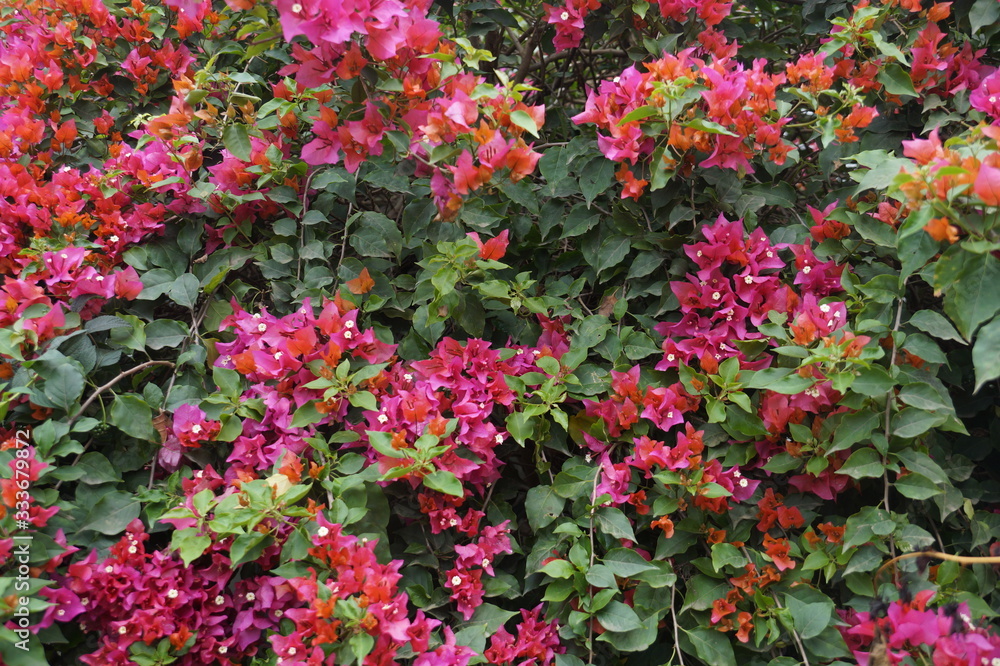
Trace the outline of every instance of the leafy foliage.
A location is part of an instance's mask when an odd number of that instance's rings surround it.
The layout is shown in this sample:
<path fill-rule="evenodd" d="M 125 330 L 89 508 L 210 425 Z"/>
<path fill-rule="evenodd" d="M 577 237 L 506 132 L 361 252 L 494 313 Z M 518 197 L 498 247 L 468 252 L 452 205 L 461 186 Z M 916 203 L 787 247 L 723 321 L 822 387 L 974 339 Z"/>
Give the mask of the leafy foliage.
<path fill-rule="evenodd" d="M 0 664 L 557 664 L 982 664 L 1000 659 L 995 558 L 1000 557 L 996 457 L 1000 332 L 1000 91 L 997 0 L 960 3 L 574 0 L 563 3 L 403 0 L 325 2 L 40 0 L 0 7 L 0 291 L 0 416 L 6 420 L 0 463 Z"/>

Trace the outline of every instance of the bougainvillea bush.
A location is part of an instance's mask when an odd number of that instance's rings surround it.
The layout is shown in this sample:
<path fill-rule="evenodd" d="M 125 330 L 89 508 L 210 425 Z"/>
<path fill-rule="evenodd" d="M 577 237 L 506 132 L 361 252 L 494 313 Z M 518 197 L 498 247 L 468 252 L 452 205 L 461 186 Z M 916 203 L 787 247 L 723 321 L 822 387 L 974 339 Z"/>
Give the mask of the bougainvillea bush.
<path fill-rule="evenodd" d="M 838 0 L 564 0 L 25 0 L 0 5 L 0 664 L 468 666 L 901 664 L 943 666 L 1000 664 L 1000 446 L 1000 1 Z"/>

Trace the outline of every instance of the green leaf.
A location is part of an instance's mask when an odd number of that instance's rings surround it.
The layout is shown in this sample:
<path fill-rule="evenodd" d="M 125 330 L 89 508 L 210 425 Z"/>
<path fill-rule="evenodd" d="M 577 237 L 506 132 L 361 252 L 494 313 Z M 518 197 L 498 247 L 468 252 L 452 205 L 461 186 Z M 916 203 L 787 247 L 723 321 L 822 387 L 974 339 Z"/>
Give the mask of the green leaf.
<path fill-rule="evenodd" d="M 618 123 L 619 128 L 631 122 L 637 121 L 660 114 L 661 112 L 659 108 L 651 105 L 646 105 L 637 108 L 625 115 Z"/>
<path fill-rule="evenodd" d="M 601 560 L 607 565 L 618 575 L 622 577 L 630 577 L 650 571 L 656 570 L 655 566 L 644 559 L 637 553 L 634 550 L 622 548 L 616 548 L 607 552 Z"/>
<path fill-rule="evenodd" d="M 918 500 L 925 500 L 938 495 L 945 491 L 942 488 L 926 477 L 911 470 L 912 472 L 896 479 L 892 487 L 905 497 Z"/>
<path fill-rule="evenodd" d="M 176 303 L 184 307 L 193 308 L 197 301 L 200 288 L 200 281 L 193 273 L 185 273 L 177 278 L 171 286 L 168 292 L 168 296 Z"/>
<path fill-rule="evenodd" d="M 352 247 L 363 257 L 373 257 L 390 258 L 399 254 L 402 250 L 402 235 L 395 222 L 381 213 L 366 211 L 360 216 L 356 222 L 349 240 Z"/>
<path fill-rule="evenodd" d="M 427 487 L 445 494 L 457 497 L 464 497 L 464 490 L 461 482 L 452 472 L 445 470 L 437 470 L 423 477 L 423 484 Z"/>
<path fill-rule="evenodd" d="M 44 393 L 52 402 L 56 406 L 68 413 L 73 409 L 82 393 L 85 385 L 85 379 L 76 366 L 64 361 L 63 364 L 57 367 L 44 383 Z"/>
<path fill-rule="evenodd" d="M 553 578 L 564 579 L 572 577 L 576 572 L 576 567 L 568 561 L 563 559 L 555 559 L 542 566 L 540 570 L 543 573 Z"/>
<path fill-rule="evenodd" d="M 613 507 L 602 507 L 596 512 L 595 517 L 596 522 L 603 532 L 619 539 L 627 539 L 632 541 L 636 540 L 632 526 L 629 520 L 621 510 Z"/>
<path fill-rule="evenodd" d="M 696 118 L 686 123 L 686 126 L 706 133 L 715 134 L 719 134 L 733 137 L 737 137 L 738 135 L 717 122 L 709 121 L 702 118 Z"/>
<path fill-rule="evenodd" d="M 965 342 L 952 325 L 945 317 L 936 311 L 928 310 L 920 310 L 910 317 L 908 323 L 924 332 L 940 339 L 953 340 L 961 343 Z"/>
<path fill-rule="evenodd" d="M 742 552 L 735 546 L 729 543 L 712 544 L 711 551 L 712 566 L 715 571 L 721 572 L 724 567 L 728 566 L 736 568 L 743 567 L 746 563 L 746 559 Z"/>
<path fill-rule="evenodd" d="M 297 409 L 292 416 L 291 427 L 296 428 L 303 428 L 321 421 L 327 416 L 316 409 L 316 401 L 309 401 Z"/>
<path fill-rule="evenodd" d="M 619 601 L 612 601 L 595 615 L 597 619 L 606 630 L 617 632 L 625 632 L 641 628 L 642 624 L 641 620 L 632 608 Z"/>
<path fill-rule="evenodd" d="M 934 286 L 945 293 L 944 303 L 945 311 L 965 339 L 970 340 L 981 323 L 993 318 L 1000 310 L 1000 291 L 997 287 L 1000 282 L 1000 261 L 990 254 L 976 254 L 964 251 L 956 245 L 938 261 L 935 271 Z"/>
<path fill-rule="evenodd" d="M 835 473 L 846 475 L 856 479 L 871 477 L 878 477 L 882 475 L 884 470 L 883 461 L 876 450 L 869 448 L 864 448 L 856 451 L 851 455 L 840 469 Z"/>
<path fill-rule="evenodd" d="M 921 452 L 910 449 L 904 449 L 891 454 L 908 469 L 925 477 L 934 483 L 943 486 L 949 484 L 949 478 L 943 469 L 926 454 Z"/>
<path fill-rule="evenodd" d="M 901 66 L 896 63 L 890 61 L 877 76 L 877 80 L 884 85 L 886 91 L 894 95 L 904 97 L 918 97 L 909 75 Z"/>
<path fill-rule="evenodd" d="M 867 410 L 848 414 L 844 416 L 835 431 L 832 446 L 827 450 L 828 454 L 847 449 L 856 443 L 868 439 L 875 428 L 879 426 L 880 418 L 878 414 Z"/>
<path fill-rule="evenodd" d="M 828 627 L 832 618 L 833 604 L 821 602 L 813 603 L 805 603 L 790 595 L 785 595 L 785 604 L 792 616 L 794 625 L 802 640 L 807 640 L 819 635 Z"/>
<path fill-rule="evenodd" d="M 122 533 L 128 525 L 140 515 L 141 505 L 134 495 L 125 492 L 113 491 L 102 496 L 91 508 L 79 529 L 81 531 L 91 530 L 110 536 Z"/>
<path fill-rule="evenodd" d="M 731 642 L 725 634 L 714 629 L 704 628 L 689 630 L 681 628 L 692 645 L 694 652 L 705 664 L 713 666 L 736 666 L 736 659 Z"/>
<path fill-rule="evenodd" d="M 223 132 L 223 143 L 226 149 L 236 158 L 244 162 L 249 162 L 251 158 L 252 148 L 252 144 L 245 125 L 239 124 L 234 124 L 226 127 Z"/>
<path fill-rule="evenodd" d="M 121 480 L 120 474 L 111 463 L 103 454 L 95 451 L 91 451 L 82 456 L 75 466 L 83 471 L 79 480 L 83 483 L 90 485 L 98 485 L 104 483 L 114 483 Z"/>
<path fill-rule="evenodd" d="M 202 555 L 212 543 L 211 537 L 207 535 L 198 535 L 199 527 L 190 527 L 173 532 L 171 540 L 171 547 L 178 551 L 185 565 L 188 566 L 196 559 Z"/>
<path fill-rule="evenodd" d="M 914 407 L 906 407 L 893 418 L 892 425 L 892 434 L 897 437 L 906 438 L 912 438 L 924 434 L 932 428 L 942 424 L 947 418 L 946 414 L 928 412 Z"/>
<path fill-rule="evenodd" d="M 882 366 L 871 366 L 873 367 L 861 369 L 851 386 L 851 390 L 866 396 L 871 397 L 885 396 L 889 390 L 895 386 L 895 382 Z"/>
<path fill-rule="evenodd" d="M 184 324 L 175 320 L 157 319 L 145 326 L 145 346 L 154 350 L 177 347 L 188 337 L 188 327 Z"/>
<path fill-rule="evenodd" d="M 260 556 L 264 549 L 272 540 L 270 536 L 256 531 L 253 531 L 236 536 L 232 544 L 230 550 L 231 566 L 235 567 L 242 563 L 256 560 Z"/>
<path fill-rule="evenodd" d="M 565 499 L 557 495 L 551 486 L 541 485 L 530 489 L 527 494 L 525 508 L 530 527 L 536 532 L 548 526 L 561 514 L 565 503 Z"/>
<path fill-rule="evenodd" d="M 152 442 L 160 442 L 159 432 L 153 426 L 151 409 L 142 398 L 134 393 L 116 395 L 111 405 L 111 423 L 123 432 L 135 438 Z"/>
<path fill-rule="evenodd" d="M 994 0 L 976 0 L 969 12 L 969 18 L 972 36 L 978 34 L 984 27 L 993 25 L 1000 21 L 1000 5 Z"/>
<path fill-rule="evenodd" d="M 510 113 L 510 119 L 512 123 L 528 132 L 533 136 L 538 137 L 538 127 L 535 121 L 531 115 L 525 111 L 521 110 L 516 110 Z"/>
<path fill-rule="evenodd" d="M 1000 315 L 986 325 L 978 332 L 972 353 L 972 357 L 976 378 L 975 393 L 986 383 L 1000 377 Z"/>

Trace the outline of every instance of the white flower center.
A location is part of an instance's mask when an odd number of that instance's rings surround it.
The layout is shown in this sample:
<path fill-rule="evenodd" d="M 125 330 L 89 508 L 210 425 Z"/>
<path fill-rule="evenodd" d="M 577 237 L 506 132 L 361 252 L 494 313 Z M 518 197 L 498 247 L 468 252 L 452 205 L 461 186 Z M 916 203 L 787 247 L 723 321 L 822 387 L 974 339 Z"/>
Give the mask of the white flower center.
<path fill-rule="evenodd" d="M 174 589 L 170 589 L 167 593 L 167 597 L 172 599 L 177 598 L 179 594 L 178 590 Z"/>
<path fill-rule="evenodd" d="M 560 15 L 560 20 L 561 20 L 565 21 L 569 19 L 569 13 L 565 11 L 563 11 Z"/>
<path fill-rule="evenodd" d="M 320 538 L 325 537 L 329 534 L 329 530 L 326 526 L 321 526 L 318 530 L 317 533 Z"/>
<path fill-rule="evenodd" d="M 451 583 L 453 586 L 457 586 L 461 584 L 462 583 L 462 579 L 460 576 L 456 575 L 451 579 Z"/>
<path fill-rule="evenodd" d="M 804 274 L 808 275 L 811 271 L 811 266 L 807 265 L 803 267 L 802 272 Z"/>
<path fill-rule="evenodd" d="M 194 424 L 191 429 L 192 433 L 196 434 L 200 434 L 202 432 L 202 428 L 200 424 Z"/>

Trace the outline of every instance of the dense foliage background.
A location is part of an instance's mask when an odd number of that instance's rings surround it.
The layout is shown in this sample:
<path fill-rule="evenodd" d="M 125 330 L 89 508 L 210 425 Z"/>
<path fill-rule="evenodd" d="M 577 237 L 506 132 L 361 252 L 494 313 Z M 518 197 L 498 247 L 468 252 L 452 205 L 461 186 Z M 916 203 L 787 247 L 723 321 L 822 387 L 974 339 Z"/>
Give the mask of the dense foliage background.
<path fill-rule="evenodd" d="M 1000 4 L 996 0 L 819 2 L 815 0 L 572 0 L 556 5 L 514 0 L 29 0 L 0 5 L 0 418 L 0 664 L 55 664 L 302 664 L 529 665 L 1000 664 L 997 571 L 1000 560 L 1000 147 Z"/>

